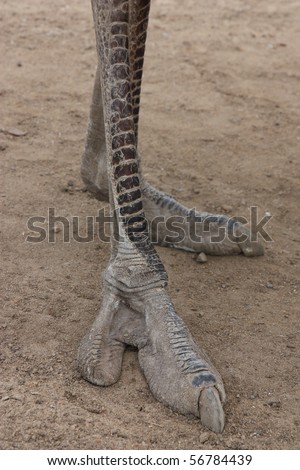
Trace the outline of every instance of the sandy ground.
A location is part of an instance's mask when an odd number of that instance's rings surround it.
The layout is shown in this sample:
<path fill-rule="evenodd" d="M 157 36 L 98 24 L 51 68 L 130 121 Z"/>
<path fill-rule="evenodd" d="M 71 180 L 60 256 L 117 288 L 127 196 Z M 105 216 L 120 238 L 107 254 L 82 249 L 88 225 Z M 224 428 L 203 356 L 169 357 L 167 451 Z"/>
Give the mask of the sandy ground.
<path fill-rule="evenodd" d="M 260 218 L 268 211 L 274 216 L 267 226 L 274 243 L 267 243 L 265 257 L 255 259 L 241 257 L 209 258 L 207 265 L 197 264 L 191 254 L 158 248 L 169 274 L 169 291 L 177 309 L 189 326 L 197 342 L 202 344 L 222 374 L 227 391 L 226 426 L 223 435 L 207 434 L 197 420 L 176 414 L 156 401 L 149 391 L 138 365 L 135 351 L 127 351 L 120 381 L 110 388 L 98 388 L 84 381 L 76 369 L 76 351 L 81 338 L 93 320 L 101 299 L 101 273 L 109 260 L 110 246 L 96 239 L 91 243 L 63 242 L 63 231 L 55 233 L 56 243 L 28 243 L 27 219 L 33 216 L 47 217 L 48 207 L 55 207 L 55 213 L 69 218 L 78 216 L 82 225 L 87 215 L 95 216 L 104 205 L 84 192 L 79 172 L 96 61 L 92 20 L 89 2 L 58 0 L 52 2 L 1 0 L 0 19 L 0 50 L 1 264 L 1 307 L 0 446 L 4 449 L 131 449 L 185 449 L 189 448 L 282 449 L 300 448 L 299 329 L 299 277 L 300 243 L 299 226 L 300 76 L 299 71 L 300 17 L 299 2 L 291 0 L 253 1 L 231 0 L 153 0 L 145 72 L 140 135 L 145 173 L 151 181 L 189 206 L 249 217 L 249 206 L 257 206 Z"/>

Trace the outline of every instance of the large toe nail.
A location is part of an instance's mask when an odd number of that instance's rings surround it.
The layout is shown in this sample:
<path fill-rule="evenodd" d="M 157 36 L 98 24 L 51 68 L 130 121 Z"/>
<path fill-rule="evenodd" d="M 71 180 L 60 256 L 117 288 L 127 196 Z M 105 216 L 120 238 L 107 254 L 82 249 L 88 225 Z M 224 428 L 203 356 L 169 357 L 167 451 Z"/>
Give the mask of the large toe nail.
<path fill-rule="evenodd" d="M 237 229 L 237 236 L 239 237 L 243 237 L 246 239 L 238 243 L 241 250 L 245 257 L 253 257 L 260 256 L 264 255 L 264 247 L 262 243 L 260 241 L 256 240 L 252 240 L 252 236 L 250 230 L 246 227 L 242 225 L 240 225 Z"/>
<path fill-rule="evenodd" d="M 210 387 L 204 389 L 201 393 L 199 400 L 199 411 L 201 422 L 203 425 L 214 432 L 219 433 L 223 432 L 225 421 L 224 413 L 218 390 L 214 387 Z"/>

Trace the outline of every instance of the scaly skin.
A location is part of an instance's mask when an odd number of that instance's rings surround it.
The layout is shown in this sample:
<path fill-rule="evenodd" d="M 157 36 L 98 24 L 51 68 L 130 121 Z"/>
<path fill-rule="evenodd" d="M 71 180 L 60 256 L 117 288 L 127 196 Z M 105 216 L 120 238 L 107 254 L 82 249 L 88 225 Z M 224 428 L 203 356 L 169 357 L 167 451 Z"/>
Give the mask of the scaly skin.
<path fill-rule="evenodd" d="M 247 227 L 236 221 L 234 232 L 237 236 L 236 241 L 231 237 L 224 236 L 224 242 L 212 243 L 210 239 L 214 239 L 222 228 L 228 233 L 228 223 L 233 220 L 225 215 L 208 213 L 197 211 L 193 212 L 181 204 L 172 197 L 153 187 L 144 179 L 140 169 L 140 183 L 145 215 L 149 223 L 151 240 L 161 245 L 198 253 L 203 252 L 210 255 L 227 255 L 242 254 L 247 257 L 260 256 L 264 254 L 264 248 L 260 242 L 250 241 L 250 233 Z M 109 201 L 109 184 L 108 180 L 103 108 L 100 75 L 100 69 L 98 65 L 96 73 L 85 148 L 82 158 L 81 167 L 82 178 L 88 189 L 99 200 Z M 167 229 L 166 221 L 171 219 L 175 222 L 177 216 L 185 235 L 180 242 L 170 240 L 171 232 Z M 189 235 L 191 218 L 206 221 L 213 220 L 209 227 L 210 231 L 203 231 L 201 224 L 197 222 L 197 234 L 202 237 L 202 241 L 193 241 Z M 238 237 L 245 234 L 245 241 L 239 244 Z M 156 219 L 160 221 L 157 227 L 154 222 Z"/>
<path fill-rule="evenodd" d="M 152 245 L 149 230 L 155 230 L 155 224 L 150 224 L 159 216 L 164 216 L 163 222 L 158 231 L 158 243 L 192 251 L 203 251 L 213 254 L 225 254 L 244 253 L 247 257 L 262 254 L 262 246 L 237 237 L 242 234 L 250 235 L 245 227 L 221 215 L 192 212 L 173 199 L 152 187 L 142 178 L 137 147 L 140 94 L 150 0 L 92 0 L 99 63 L 96 76 L 85 150 L 82 161 L 82 177 L 89 190 L 100 198 L 109 199 L 111 210 L 114 216 L 111 260 L 104 274 L 102 307 L 91 329 L 82 340 L 78 354 L 78 365 L 83 377 L 93 383 L 104 386 L 110 385 L 117 381 L 121 371 L 123 353 L 127 344 L 137 347 L 139 360 L 150 388 L 156 398 L 181 413 L 199 417 L 203 425 L 216 432 L 221 432 L 224 427 L 224 414 L 222 404 L 225 399 L 224 387 L 220 376 L 202 350 L 196 345 L 183 321 L 177 315 L 166 291 L 167 275 L 161 260 Z M 205 232 L 205 223 L 200 224 L 201 244 L 192 241 L 188 231 L 190 220 L 194 221 L 202 217 L 210 222 L 210 233 Z M 183 224 L 183 238 L 177 242 L 171 239 L 172 231 L 165 221 L 170 217 L 180 218 Z M 226 240 L 219 244 L 211 243 L 210 237 L 223 228 L 228 232 L 235 226 L 236 239 Z"/>
<path fill-rule="evenodd" d="M 137 346 L 139 361 L 150 389 L 156 398 L 173 409 L 186 415 L 193 415 L 201 419 L 202 424 L 217 432 L 222 432 L 225 422 L 222 404 L 225 400 L 225 393 L 222 379 L 205 354 L 193 340 L 185 324 L 176 313 L 173 305 L 166 292 L 164 282 L 160 280 L 158 275 L 154 276 L 152 272 L 148 272 L 145 259 L 138 262 L 136 254 L 131 252 L 132 248 L 123 246 L 122 250 L 127 259 L 132 259 L 129 270 L 124 256 L 117 256 L 104 273 L 104 297 L 100 311 L 90 331 L 83 339 L 78 354 L 78 362 L 83 377 L 94 384 L 105 386 L 115 383 L 119 378 L 125 345 Z"/>

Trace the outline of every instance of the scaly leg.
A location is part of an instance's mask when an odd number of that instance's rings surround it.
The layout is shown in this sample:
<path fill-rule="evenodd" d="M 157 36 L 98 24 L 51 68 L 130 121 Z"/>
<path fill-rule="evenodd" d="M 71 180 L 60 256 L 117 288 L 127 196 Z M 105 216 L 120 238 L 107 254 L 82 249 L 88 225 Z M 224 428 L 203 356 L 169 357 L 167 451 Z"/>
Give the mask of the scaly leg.
<path fill-rule="evenodd" d="M 144 213 L 137 146 L 137 120 L 134 112 L 135 104 L 133 96 L 135 85 L 132 80 L 130 60 L 130 43 L 134 43 L 132 36 L 141 30 L 133 23 L 143 17 L 149 6 L 149 0 L 92 0 L 104 106 L 103 116 L 105 129 L 108 185 L 110 205 L 115 217 L 111 259 L 104 275 L 102 307 L 92 327 L 83 340 L 79 348 L 78 363 L 83 377 L 93 383 L 106 386 L 115 382 L 119 377 L 125 345 L 137 346 L 139 361 L 150 388 L 156 398 L 181 413 L 194 415 L 200 418 L 203 425 L 217 432 L 222 432 L 224 425 L 224 416 L 222 404 L 226 398 L 221 378 L 204 353 L 194 342 L 186 326 L 176 313 L 166 291 L 167 277 L 164 267 L 149 240 L 148 226 Z"/>
<path fill-rule="evenodd" d="M 203 252 L 214 255 L 228 255 L 241 253 L 247 256 L 258 256 L 264 253 L 262 243 L 255 241 L 251 241 L 248 228 L 224 215 L 195 211 L 188 209 L 171 197 L 151 186 L 142 176 L 140 168 L 140 184 L 146 217 L 149 223 L 151 240 L 158 244 L 194 252 Z M 85 147 L 82 159 L 81 173 L 88 190 L 101 200 L 109 200 L 109 192 L 103 108 L 100 73 L 100 65 L 98 64 L 95 80 Z M 143 62 L 150 0 L 143 3 L 142 9 L 134 8 L 130 10 L 131 22 L 129 48 L 129 65 L 133 103 L 133 112 L 135 128 L 136 146 L 138 142 L 138 122 Z M 174 237 L 174 232 L 167 221 L 180 227 L 181 238 Z"/>

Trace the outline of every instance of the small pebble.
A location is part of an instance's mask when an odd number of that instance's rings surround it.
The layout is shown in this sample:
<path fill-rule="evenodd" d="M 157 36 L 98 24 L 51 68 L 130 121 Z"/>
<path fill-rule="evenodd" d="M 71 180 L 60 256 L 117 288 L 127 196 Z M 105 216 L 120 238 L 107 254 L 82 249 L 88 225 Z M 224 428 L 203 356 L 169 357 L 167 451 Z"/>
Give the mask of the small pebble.
<path fill-rule="evenodd" d="M 269 406 L 275 408 L 279 408 L 281 407 L 281 403 L 280 400 L 269 400 L 265 403 Z"/>
<path fill-rule="evenodd" d="M 18 396 L 11 396 L 10 398 L 14 400 L 22 402 L 22 400 L 23 402 L 22 397 Z"/>
<path fill-rule="evenodd" d="M 53 230 L 55 232 L 53 233 L 58 233 L 62 231 L 60 230 L 62 230 L 60 226 L 55 226 Z"/>
<path fill-rule="evenodd" d="M 271 282 L 267 282 L 266 285 L 267 288 L 272 289 L 274 288 L 273 284 Z"/>
<path fill-rule="evenodd" d="M 69 187 L 73 187 L 75 184 L 73 180 L 69 180 L 67 184 Z"/>
<path fill-rule="evenodd" d="M 206 263 L 207 261 L 207 257 L 205 253 L 203 252 L 202 252 L 197 256 L 196 261 L 199 263 Z"/>
<path fill-rule="evenodd" d="M 226 212 L 232 212 L 233 209 L 232 206 L 224 204 L 225 205 L 220 206 L 222 207 L 220 208 Z"/>
<path fill-rule="evenodd" d="M 200 443 L 203 444 L 209 440 L 210 434 L 207 432 L 205 432 L 201 434 L 200 437 Z"/>

